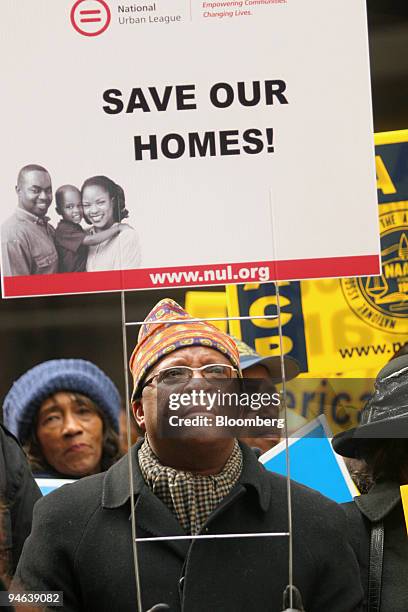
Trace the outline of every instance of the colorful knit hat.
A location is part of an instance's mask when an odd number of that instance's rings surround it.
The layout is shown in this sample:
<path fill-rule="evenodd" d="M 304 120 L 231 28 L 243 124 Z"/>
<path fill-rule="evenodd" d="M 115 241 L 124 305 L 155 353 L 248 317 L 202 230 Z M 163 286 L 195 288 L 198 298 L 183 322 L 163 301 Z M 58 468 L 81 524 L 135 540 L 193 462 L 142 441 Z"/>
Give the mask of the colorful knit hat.
<path fill-rule="evenodd" d="M 235 342 L 227 335 L 214 326 L 203 321 L 197 321 L 187 322 L 192 318 L 181 306 L 171 299 L 167 298 L 160 301 L 147 316 L 140 330 L 137 343 L 130 360 L 130 368 L 134 381 L 132 399 L 136 398 L 140 392 L 141 385 L 147 373 L 161 358 L 178 349 L 194 346 L 200 346 L 214 349 L 226 356 L 237 369 L 240 376 L 239 355 Z M 177 323 L 172 321 L 178 321 L 186 319 L 186 323 Z M 154 321 L 161 321 L 159 324 Z"/>
<path fill-rule="evenodd" d="M 3 412 L 4 424 L 23 444 L 29 436 L 35 416 L 42 403 L 50 396 L 61 391 L 69 391 L 83 394 L 91 399 L 102 411 L 117 433 L 119 431 L 120 395 L 115 385 L 108 376 L 93 363 L 79 359 L 59 359 L 44 362 L 30 369 L 15 381 L 5 398 L 3 406 Z"/>

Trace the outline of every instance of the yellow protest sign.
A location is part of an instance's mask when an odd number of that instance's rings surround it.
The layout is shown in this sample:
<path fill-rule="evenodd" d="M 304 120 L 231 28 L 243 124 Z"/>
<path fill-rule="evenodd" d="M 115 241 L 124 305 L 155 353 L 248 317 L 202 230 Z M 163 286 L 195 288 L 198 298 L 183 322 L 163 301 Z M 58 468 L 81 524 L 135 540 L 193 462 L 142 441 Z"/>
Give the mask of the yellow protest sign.
<path fill-rule="evenodd" d="M 404 292 L 395 287 L 400 279 L 394 277 L 392 285 L 385 276 L 391 274 L 400 264 L 383 262 L 384 276 L 303 282 L 301 287 L 302 297 L 302 305 L 305 323 L 305 337 L 308 359 L 308 370 L 313 373 L 329 372 L 334 373 L 370 368 L 379 370 L 408 340 L 408 292 L 404 287 Z M 401 279 L 400 286 L 406 287 Z"/>
<path fill-rule="evenodd" d="M 185 295 L 185 308 L 192 318 L 215 318 L 226 319 L 227 315 L 226 294 L 220 291 L 187 291 Z M 212 324 L 224 332 L 228 331 L 228 320 L 221 320 L 219 321 L 211 321 Z"/>
<path fill-rule="evenodd" d="M 402 503 L 403 505 L 404 513 L 407 529 L 407 534 L 408 532 L 408 485 L 404 485 L 400 487 Z"/>
<path fill-rule="evenodd" d="M 376 163 L 379 206 L 379 237 L 381 242 L 382 276 L 315 280 L 280 284 L 280 300 L 283 352 L 296 358 L 304 371 L 316 376 L 370 369 L 377 372 L 408 340 L 408 130 L 376 135 Z M 279 354 L 279 348 L 277 319 L 252 318 L 277 313 L 276 287 L 272 284 L 248 284 L 226 287 L 229 316 L 251 316 L 248 322 L 232 321 L 230 328 L 235 336 L 241 338 L 263 355 Z"/>
<path fill-rule="evenodd" d="M 372 391 L 377 370 L 360 370 L 342 375 L 330 376 L 322 361 L 322 372 L 308 372 L 287 384 L 287 404 L 290 414 L 297 415 L 303 422 L 312 420 L 321 414 L 325 415 L 334 434 L 358 424 L 358 414 Z M 185 304 L 188 311 L 193 317 L 221 317 L 226 315 L 225 309 L 228 302 L 230 316 L 246 315 L 249 310 L 249 316 L 257 316 L 272 306 L 276 306 L 276 296 L 270 296 L 266 299 L 259 297 L 258 290 L 263 286 L 255 285 L 246 285 L 241 287 L 231 286 L 226 288 L 226 294 L 222 292 L 187 292 Z M 252 345 L 262 354 L 279 354 L 279 342 L 276 335 L 276 319 L 253 319 L 240 321 L 236 319 L 229 321 L 229 332 Z M 284 347 L 296 348 L 296 357 L 302 362 L 301 338 L 297 339 L 295 331 L 303 333 L 302 319 L 296 311 L 291 317 L 283 316 Z M 297 295 L 292 295 L 290 300 L 286 297 L 286 308 L 292 308 Z M 230 296 L 233 296 L 234 310 L 231 310 Z M 289 291 L 289 282 L 281 290 Z"/>

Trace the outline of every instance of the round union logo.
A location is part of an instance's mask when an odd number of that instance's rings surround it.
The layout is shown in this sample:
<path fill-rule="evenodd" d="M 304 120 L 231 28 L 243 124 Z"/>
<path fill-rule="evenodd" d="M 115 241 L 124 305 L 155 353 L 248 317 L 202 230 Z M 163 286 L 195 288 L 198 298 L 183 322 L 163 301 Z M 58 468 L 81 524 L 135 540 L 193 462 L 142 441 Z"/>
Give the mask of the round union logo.
<path fill-rule="evenodd" d="M 382 275 L 377 277 L 346 278 L 341 280 L 341 285 L 346 301 L 355 314 L 366 323 L 379 330 L 400 334 L 407 333 L 408 327 L 408 211 L 407 204 L 403 202 L 387 206 L 387 212 L 380 214 L 382 270 Z"/>

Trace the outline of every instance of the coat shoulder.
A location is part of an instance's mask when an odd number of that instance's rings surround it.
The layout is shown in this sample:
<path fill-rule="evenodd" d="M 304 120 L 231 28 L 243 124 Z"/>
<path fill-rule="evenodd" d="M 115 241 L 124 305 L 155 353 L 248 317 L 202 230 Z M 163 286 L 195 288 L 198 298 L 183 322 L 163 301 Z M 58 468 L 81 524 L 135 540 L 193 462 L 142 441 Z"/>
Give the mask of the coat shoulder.
<path fill-rule="evenodd" d="M 29 223 L 25 220 L 18 219 L 15 212 L 4 221 L 1 227 L 1 234 L 3 243 L 13 242 L 17 242 L 26 241 L 27 235 L 29 233 L 30 229 Z"/>
<path fill-rule="evenodd" d="M 337 503 L 311 488 L 291 480 L 290 485 L 291 496 L 294 507 L 299 506 L 305 506 L 311 509 L 317 508 L 321 511 L 334 512 L 338 512 L 342 515 L 341 507 Z M 286 477 L 280 475 L 272 472 L 266 471 L 266 476 L 269 481 L 272 491 L 274 495 L 279 494 L 279 496 L 287 496 L 287 481 Z"/>
<path fill-rule="evenodd" d="M 8 480 L 11 480 L 17 489 L 23 474 L 24 468 L 28 469 L 25 455 L 16 437 L 1 424 L 0 425 L 0 443 L 6 467 Z"/>
<path fill-rule="evenodd" d="M 43 520 L 57 521 L 61 525 L 61 521 L 71 522 L 74 517 L 78 525 L 82 523 L 86 523 L 89 518 L 101 504 L 103 482 L 105 474 L 101 473 L 93 476 L 85 477 L 73 483 L 66 484 L 50 493 L 44 497 L 37 503 L 36 508 L 37 512 L 41 514 Z"/>
<path fill-rule="evenodd" d="M 317 491 L 291 480 L 290 486 L 292 515 L 294 523 L 302 532 L 313 538 L 321 537 L 324 532 L 325 537 L 337 539 L 341 533 L 348 531 L 347 519 L 344 511 L 340 505 L 334 501 L 326 497 Z M 280 504 L 282 509 L 287 507 L 287 482 L 285 477 L 269 472 L 268 473 L 268 479 L 271 489 L 271 498 L 270 507 L 272 512 L 276 510 L 276 503 L 279 498 Z"/>
<path fill-rule="evenodd" d="M 349 520 L 359 520 L 363 521 L 363 518 L 361 513 L 355 501 L 350 501 L 352 502 L 343 503 L 341 507 L 344 512 Z"/>

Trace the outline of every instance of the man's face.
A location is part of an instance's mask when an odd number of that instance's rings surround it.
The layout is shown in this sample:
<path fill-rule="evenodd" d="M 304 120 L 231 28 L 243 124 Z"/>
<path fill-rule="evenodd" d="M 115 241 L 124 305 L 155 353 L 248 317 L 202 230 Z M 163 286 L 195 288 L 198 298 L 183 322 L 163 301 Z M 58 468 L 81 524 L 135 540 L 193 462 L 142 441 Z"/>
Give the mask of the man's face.
<path fill-rule="evenodd" d="M 247 368 L 242 371 L 244 379 L 245 378 L 262 380 L 264 379 L 270 381 L 270 375 L 268 369 L 263 365 L 256 364 Z"/>
<path fill-rule="evenodd" d="M 133 407 L 136 420 L 140 428 L 146 432 L 151 446 L 160 458 L 160 449 L 165 448 L 167 452 L 171 446 L 180 447 L 181 439 L 161 438 L 159 434 L 158 419 L 165 409 L 167 411 L 167 397 L 162 401 L 161 394 L 156 385 L 156 379 L 150 384 L 143 389 L 142 398 L 134 403 Z M 205 365 L 212 364 L 220 364 L 231 365 L 230 360 L 219 351 L 209 348 L 195 346 L 177 350 L 160 360 L 149 372 L 147 376 L 148 380 L 160 371 L 166 368 L 181 366 L 188 366 L 192 368 L 198 368 Z M 194 382 L 198 382 L 200 373 L 194 373 Z M 208 415 L 204 407 L 201 412 Z"/>
<path fill-rule="evenodd" d="M 34 170 L 23 173 L 19 183 L 16 188 L 18 199 L 19 207 L 38 217 L 44 217 L 48 210 L 52 201 L 52 190 L 51 179 L 48 173 L 43 171 Z"/>
<path fill-rule="evenodd" d="M 78 477 L 99 473 L 102 455 L 103 435 L 103 422 L 101 417 L 91 401 L 83 395 L 64 392 L 58 392 L 43 402 L 38 413 L 36 433 L 43 454 L 47 462 L 57 471 L 63 474 Z"/>

